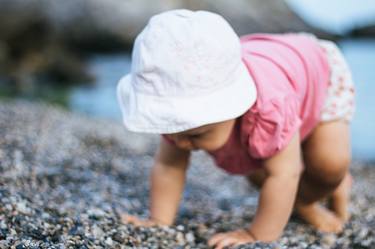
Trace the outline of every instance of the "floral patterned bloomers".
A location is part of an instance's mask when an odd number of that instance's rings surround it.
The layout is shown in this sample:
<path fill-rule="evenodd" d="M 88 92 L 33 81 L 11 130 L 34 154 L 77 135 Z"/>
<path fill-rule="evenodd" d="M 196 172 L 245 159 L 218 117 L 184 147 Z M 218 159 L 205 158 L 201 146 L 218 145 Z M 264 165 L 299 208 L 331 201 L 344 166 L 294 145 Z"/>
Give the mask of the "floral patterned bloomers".
<path fill-rule="evenodd" d="M 349 122 L 351 121 L 354 113 L 355 107 L 354 86 L 351 73 L 348 65 L 343 55 L 340 51 L 336 44 L 330 41 L 326 40 L 318 40 L 320 45 L 323 49 L 327 55 L 328 62 L 331 70 L 330 75 L 330 81 L 328 85 L 327 94 L 326 99 L 323 106 L 321 114 L 321 121 L 326 122 L 341 119 L 343 119 Z"/>

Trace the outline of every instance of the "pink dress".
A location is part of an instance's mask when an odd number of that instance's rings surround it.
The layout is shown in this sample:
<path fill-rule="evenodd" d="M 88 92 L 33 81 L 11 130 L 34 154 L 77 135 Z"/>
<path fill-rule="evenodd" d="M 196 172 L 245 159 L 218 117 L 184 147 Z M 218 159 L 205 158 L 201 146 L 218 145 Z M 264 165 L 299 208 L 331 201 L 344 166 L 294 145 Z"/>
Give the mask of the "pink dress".
<path fill-rule="evenodd" d="M 250 107 L 248 111 L 236 119 L 235 125 L 227 142 L 218 150 L 209 152 L 218 166 L 231 174 L 247 175 L 252 171 L 262 166 L 262 160 L 271 157 L 287 146 L 294 134 L 299 131 L 301 141 L 305 139 L 319 121 L 322 107 L 325 99 L 329 78 L 329 66 L 324 52 L 316 40 L 309 36 L 298 34 L 253 34 L 241 37 L 242 51 L 243 60 L 256 85 L 257 91 L 257 99 L 254 105 Z"/>

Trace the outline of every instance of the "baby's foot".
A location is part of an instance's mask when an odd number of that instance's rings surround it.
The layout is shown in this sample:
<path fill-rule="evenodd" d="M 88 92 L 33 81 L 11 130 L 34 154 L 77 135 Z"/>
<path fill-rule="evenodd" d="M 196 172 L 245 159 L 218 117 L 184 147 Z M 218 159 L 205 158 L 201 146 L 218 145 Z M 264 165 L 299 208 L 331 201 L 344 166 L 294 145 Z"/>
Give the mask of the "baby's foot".
<path fill-rule="evenodd" d="M 341 219 L 337 217 L 334 213 L 318 203 L 308 204 L 310 205 L 298 204 L 296 205 L 295 210 L 300 217 L 305 221 L 310 224 L 318 230 L 324 232 L 331 232 L 338 233 L 342 231 L 343 227 L 343 223 Z"/>
<path fill-rule="evenodd" d="M 348 212 L 348 207 L 350 199 L 350 192 L 352 185 L 352 176 L 348 172 L 345 177 L 340 184 L 335 190 L 332 194 L 330 198 L 329 208 L 344 222 L 346 222 L 350 217 L 349 210 Z"/>

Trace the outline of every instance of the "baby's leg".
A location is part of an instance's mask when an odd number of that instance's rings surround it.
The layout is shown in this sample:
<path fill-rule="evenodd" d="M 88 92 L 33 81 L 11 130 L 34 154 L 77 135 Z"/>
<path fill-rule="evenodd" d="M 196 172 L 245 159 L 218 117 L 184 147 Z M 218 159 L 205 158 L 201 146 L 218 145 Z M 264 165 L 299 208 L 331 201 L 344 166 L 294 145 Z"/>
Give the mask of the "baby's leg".
<path fill-rule="evenodd" d="M 320 230 L 330 232 L 337 232 L 341 230 L 343 223 L 348 217 L 348 208 L 351 179 L 348 169 L 350 162 L 350 150 L 349 127 L 343 120 L 320 124 L 313 132 L 303 146 L 304 159 L 306 167 L 301 177 L 295 209 L 300 216 L 306 221 Z M 267 176 L 263 169 L 259 169 L 247 177 L 250 182 L 260 189 Z M 331 197 L 332 212 L 318 203 L 321 200 L 326 197 Z"/>
<path fill-rule="evenodd" d="M 339 232 L 342 228 L 343 222 L 349 218 L 348 211 L 349 195 L 351 184 L 351 177 L 349 171 L 349 167 L 351 160 L 351 154 L 349 130 L 349 126 L 347 122 L 343 121 L 331 121 L 333 122 L 322 123 L 315 129 L 303 145 L 303 155 L 305 166 L 305 170 L 300 181 L 299 190 L 296 203 L 296 210 L 302 218 L 316 227 L 321 230 L 326 231 Z M 331 197 L 331 211 L 318 204 L 318 201 L 326 197 Z"/>

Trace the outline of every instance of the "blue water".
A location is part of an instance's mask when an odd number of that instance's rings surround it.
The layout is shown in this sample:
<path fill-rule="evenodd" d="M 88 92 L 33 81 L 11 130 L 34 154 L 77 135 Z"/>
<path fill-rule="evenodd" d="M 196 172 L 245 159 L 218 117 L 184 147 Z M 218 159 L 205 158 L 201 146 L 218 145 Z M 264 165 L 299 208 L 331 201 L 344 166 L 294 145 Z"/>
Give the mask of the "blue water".
<path fill-rule="evenodd" d="M 375 40 L 345 40 L 339 43 L 352 69 L 354 80 L 356 85 L 357 103 L 357 109 L 352 126 L 353 153 L 355 158 L 364 159 L 375 160 L 375 79 Z M 92 58 L 89 66 L 90 70 L 97 78 L 97 82 L 94 86 L 88 87 L 77 87 L 73 89 L 69 102 L 70 107 L 74 111 L 96 116 L 118 120 L 122 119 L 116 98 L 116 85 L 121 76 L 130 71 L 130 54 L 121 54 L 121 55 L 99 56 Z"/>
<path fill-rule="evenodd" d="M 116 85 L 121 76 L 129 72 L 131 59 L 129 54 L 120 54 L 116 55 L 104 55 L 92 57 L 89 64 L 89 70 L 96 78 L 95 86 L 82 86 L 74 87 L 70 95 L 69 103 L 70 109 L 87 114 L 106 118 L 119 119 L 121 118 L 120 110 L 117 104 L 116 95 Z"/>
<path fill-rule="evenodd" d="M 356 158 L 375 159 L 375 40 L 367 39 L 353 41 L 351 40 L 342 41 L 340 44 L 352 70 L 356 88 L 356 102 L 357 108 L 352 125 L 352 130 L 353 152 Z"/>

